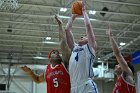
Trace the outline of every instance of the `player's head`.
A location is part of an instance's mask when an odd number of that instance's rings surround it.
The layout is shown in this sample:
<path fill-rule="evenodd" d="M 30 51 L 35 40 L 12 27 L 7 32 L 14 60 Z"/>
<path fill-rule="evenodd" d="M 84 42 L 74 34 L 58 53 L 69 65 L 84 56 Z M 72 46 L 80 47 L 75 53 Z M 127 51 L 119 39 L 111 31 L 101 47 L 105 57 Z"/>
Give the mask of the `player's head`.
<path fill-rule="evenodd" d="M 115 70 L 114 70 L 116 75 L 121 75 L 123 71 L 122 70 L 119 64 L 117 65 L 115 65 Z M 131 70 L 134 76 L 135 71 L 134 67 L 129 61 L 127 64 L 128 66 Z"/>
<path fill-rule="evenodd" d="M 48 57 L 48 58 L 52 64 L 54 62 L 57 63 L 61 63 L 62 60 L 58 50 L 54 49 L 53 49 L 49 52 Z"/>
<path fill-rule="evenodd" d="M 78 43 L 81 45 L 87 44 L 88 43 L 88 39 L 86 34 L 82 36 L 81 37 L 81 38 Z"/>

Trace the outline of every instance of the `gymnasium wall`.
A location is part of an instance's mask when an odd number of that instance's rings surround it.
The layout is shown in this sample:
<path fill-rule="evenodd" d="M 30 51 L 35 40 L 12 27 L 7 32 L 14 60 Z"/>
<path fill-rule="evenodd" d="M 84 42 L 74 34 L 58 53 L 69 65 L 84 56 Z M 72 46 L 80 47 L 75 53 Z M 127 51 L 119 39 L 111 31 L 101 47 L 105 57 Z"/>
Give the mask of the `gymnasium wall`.
<path fill-rule="evenodd" d="M 32 81 L 25 73 L 20 70 L 17 70 L 17 71 L 14 76 L 13 78 L 12 76 L 12 81 L 10 81 L 10 91 L 14 93 L 14 92 L 17 93 L 46 93 L 46 83 L 38 84 L 37 84 L 33 82 Z M 115 82 L 113 81 L 104 80 L 100 79 L 95 79 L 97 80 L 93 80 L 96 82 L 100 93 L 112 93 L 112 92 L 114 85 Z M 2 71 L 1 69 L 0 71 L 0 84 L 5 84 L 7 79 L 6 78 L 3 72 Z M 135 66 L 137 72 L 140 71 L 140 64 L 138 64 L 136 65 Z M 139 82 L 137 78 L 137 74 L 135 74 L 136 85 L 138 85 L 138 81 Z M 4 93 L 5 92 L 0 92 L 0 93 Z M 138 86 L 137 89 L 138 91 Z"/>

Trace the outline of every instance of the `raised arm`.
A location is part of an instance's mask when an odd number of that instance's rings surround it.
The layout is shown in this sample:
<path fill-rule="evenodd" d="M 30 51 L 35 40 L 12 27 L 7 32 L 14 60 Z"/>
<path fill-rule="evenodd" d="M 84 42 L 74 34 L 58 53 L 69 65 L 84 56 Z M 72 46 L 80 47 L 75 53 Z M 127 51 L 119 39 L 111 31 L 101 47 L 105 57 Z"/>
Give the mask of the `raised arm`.
<path fill-rule="evenodd" d="M 63 23 L 61 19 L 56 15 L 54 17 L 59 27 L 59 38 L 60 40 L 64 40 L 65 38 L 65 34 L 64 30 L 62 26 L 63 26 Z"/>
<path fill-rule="evenodd" d="M 44 75 L 45 74 L 42 74 L 39 76 L 33 73 L 31 69 L 29 67 L 25 66 L 20 68 L 22 69 L 22 70 L 27 73 L 34 82 L 38 83 L 45 82 Z"/>
<path fill-rule="evenodd" d="M 88 44 L 95 50 L 94 53 L 95 53 L 97 45 L 96 43 L 95 36 L 93 32 L 92 26 L 88 15 L 85 8 L 85 3 L 83 2 L 82 6 L 82 10 L 84 18 L 85 28 L 86 26 L 86 32 L 88 40 Z"/>
<path fill-rule="evenodd" d="M 113 52 L 121 68 L 124 72 L 128 73 L 128 75 L 133 76 L 133 74 L 131 70 L 128 66 L 127 63 L 121 53 L 121 51 L 120 51 L 118 46 L 115 40 L 114 40 L 111 28 L 109 28 L 109 31 L 108 29 L 107 33 L 109 37 L 110 42 L 112 47 Z"/>
<path fill-rule="evenodd" d="M 72 28 L 72 26 L 74 19 L 75 21 L 76 15 L 74 14 L 72 14 L 71 17 L 68 22 L 66 26 L 65 33 L 66 31 L 66 38 L 68 45 L 71 50 L 73 49 L 75 43 L 72 31 L 71 32 Z"/>
<path fill-rule="evenodd" d="M 60 46 L 62 53 L 62 58 L 65 65 L 67 68 L 69 60 L 71 52 L 69 47 L 68 46 L 66 39 L 66 35 L 64 30 L 62 26 L 63 25 L 62 21 L 57 17 L 59 16 L 55 16 L 55 20 L 57 21 L 59 28 L 59 37 L 61 41 Z"/>

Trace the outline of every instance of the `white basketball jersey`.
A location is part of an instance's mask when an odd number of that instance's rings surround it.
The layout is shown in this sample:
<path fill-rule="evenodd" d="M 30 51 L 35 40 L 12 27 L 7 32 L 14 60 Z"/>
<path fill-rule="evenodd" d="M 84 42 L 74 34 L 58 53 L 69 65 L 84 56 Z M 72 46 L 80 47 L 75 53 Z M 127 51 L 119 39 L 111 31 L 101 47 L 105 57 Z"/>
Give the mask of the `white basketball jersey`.
<path fill-rule="evenodd" d="M 69 71 L 71 82 L 71 84 L 76 84 L 74 83 L 79 82 L 83 80 L 88 80 L 86 79 L 90 78 L 94 76 L 93 70 L 92 68 L 95 57 L 91 51 L 92 48 L 88 46 L 90 45 L 87 44 L 82 46 L 75 45 L 75 47 L 74 47 L 70 58 L 69 65 Z"/>

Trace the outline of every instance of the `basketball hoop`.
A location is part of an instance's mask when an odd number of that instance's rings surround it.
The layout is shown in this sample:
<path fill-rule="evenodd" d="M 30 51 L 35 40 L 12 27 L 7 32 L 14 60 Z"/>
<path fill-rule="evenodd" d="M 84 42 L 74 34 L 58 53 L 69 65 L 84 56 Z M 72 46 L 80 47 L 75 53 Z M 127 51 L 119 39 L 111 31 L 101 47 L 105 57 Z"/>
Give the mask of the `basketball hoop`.
<path fill-rule="evenodd" d="M 18 8 L 18 1 L 16 0 L 0 0 L 0 9 L 5 10 L 14 10 Z"/>

